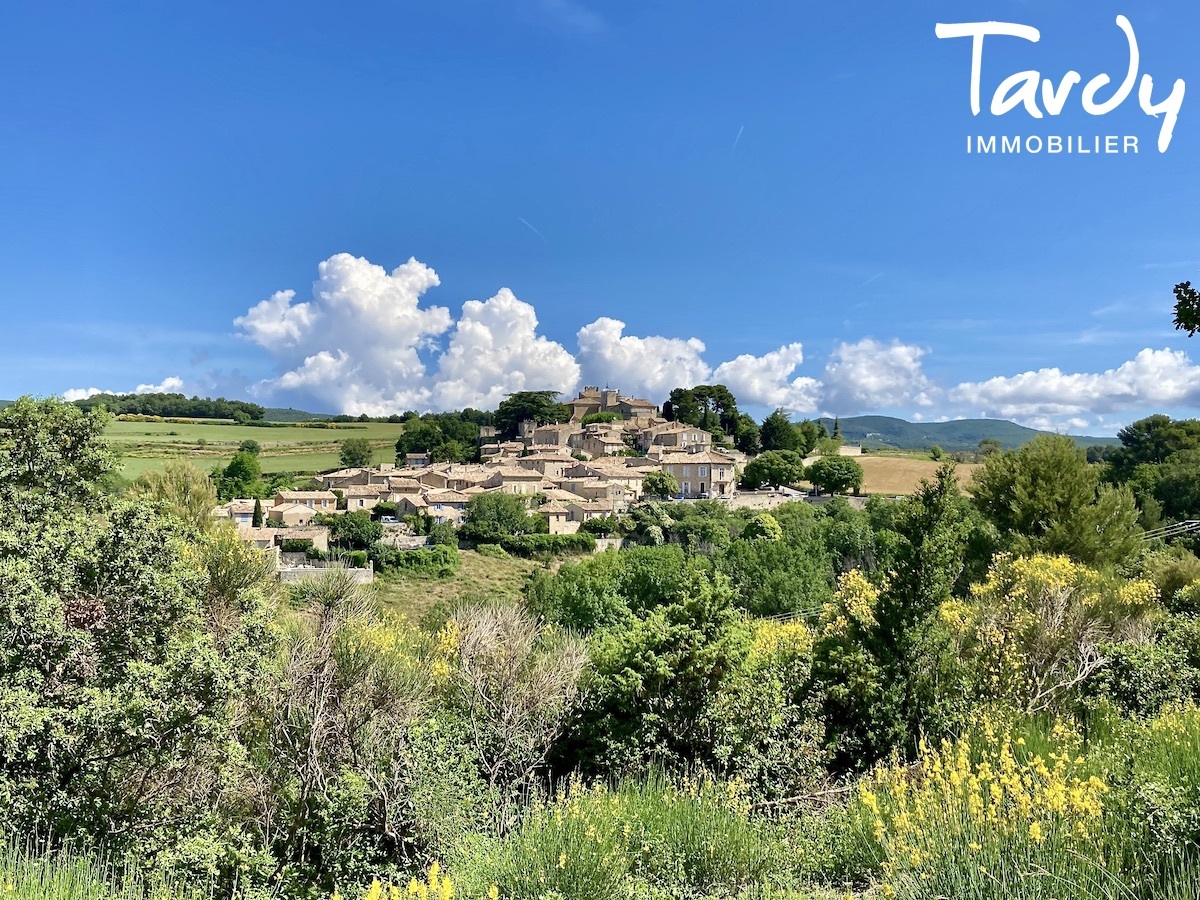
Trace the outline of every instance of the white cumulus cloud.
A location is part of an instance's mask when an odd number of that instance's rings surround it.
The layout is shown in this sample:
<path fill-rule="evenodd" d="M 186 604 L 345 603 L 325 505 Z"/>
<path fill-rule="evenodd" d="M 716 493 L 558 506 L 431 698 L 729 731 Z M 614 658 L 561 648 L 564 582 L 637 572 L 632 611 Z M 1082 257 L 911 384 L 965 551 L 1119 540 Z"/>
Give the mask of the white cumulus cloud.
<path fill-rule="evenodd" d="M 822 378 L 824 389 L 822 404 L 826 410 L 842 415 L 853 414 L 881 408 L 898 408 L 913 405 L 924 407 L 932 406 L 940 392 L 922 371 L 921 358 L 927 351 L 922 348 L 896 341 L 886 344 L 869 337 L 853 343 L 841 343 L 832 352 Z"/>
<path fill-rule="evenodd" d="M 441 282 L 434 270 L 414 258 L 390 272 L 366 260 L 342 252 L 321 263 L 311 299 L 298 302 L 294 290 L 277 291 L 233 323 L 275 358 L 283 372 L 255 387 L 259 396 L 291 395 L 290 400 L 354 414 L 387 414 L 411 409 L 494 408 L 507 392 L 528 389 L 570 391 L 578 381 L 579 369 L 569 351 L 537 333 L 536 311 L 505 288 L 487 301 L 468 301 L 456 323 L 446 307 L 421 305 L 424 293 Z"/>
<path fill-rule="evenodd" d="M 790 412 L 809 413 L 817 411 L 822 384 L 811 377 L 790 377 L 803 360 L 802 343 L 794 342 L 757 357 L 750 354 L 743 354 L 718 366 L 712 377 L 712 382 L 726 385 L 742 405 L 754 405 L 772 408 L 781 407 Z"/>
<path fill-rule="evenodd" d="M 460 409 L 468 406 L 493 410 L 508 393 L 525 390 L 553 390 L 561 393 L 572 392 L 579 380 L 580 368 L 574 357 L 561 345 L 535 333 L 538 321 L 533 307 L 517 298 L 507 287 L 486 301 L 467 301 L 451 336 L 447 350 L 439 359 L 433 394 L 434 406 L 445 409 Z"/>
<path fill-rule="evenodd" d="M 1082 427 L 1087 421 L 1079 417 L 1141 408 L 1186 405 L 1193 406 L 1200 402 L 1200 367 L 1193 365 L 1184 351 L 1146 349 L 1116 368 L 1097 373 L 1064 373 L 1057 367 L 959 384 L 950 393 L 951 400 L 972 407 L 984 415 L 1032 421 L 1050 422 L 1049 417 L 1073 417 L 1062 423 Z"/>
<path fill-rule="evenodd" d="M 601 317 L 577 331 L 578 359 L 587 383 L 596 385 L 609 384 L 617 386 L 627 395 L 656 399 L 659 403 L 676 387 L 689 387 L 707 381 L 712 369 L 702 358 L 706 346 L 697 338 L 684 339 L 655 336 L 641 337 L 624 334 L 626 323 L 609 317 Z"/>

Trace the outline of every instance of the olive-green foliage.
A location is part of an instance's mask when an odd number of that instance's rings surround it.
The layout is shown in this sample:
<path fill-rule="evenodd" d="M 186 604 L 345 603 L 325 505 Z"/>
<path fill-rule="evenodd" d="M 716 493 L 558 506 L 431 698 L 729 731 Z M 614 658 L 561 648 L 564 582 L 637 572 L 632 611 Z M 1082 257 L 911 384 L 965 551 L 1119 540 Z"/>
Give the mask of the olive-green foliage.
<path fill-rule="evenodd" d="M 188 462 L 173 460 L 166 463 L 162 471 L 147 471 L 135 482 L 132 491 L 133 496 L 153 502 L 162 503 L 169 512 L 190 528 L 197 531 L 204 531 L 213 523 L 212 509 L 217 505 L 217 496 L 212 482 L 204 473 Z M 261 515 L 261 506 L 256 505 L 260 519 Z"/>
<path fill-rule="evenodd" d="M 824 731 L 819 700 L 811 689 L 812 631 L 800 621 L 783 622 L 763 620 L 752 623 L 752 646 L 742 662 L 723 683 L 704 713 L 704 727 L 712 732 L 712 765 L 723 778 L 735 779 L 749 786 L 753 796 L 767 803 L 811 791 L 826 778 L 827 755 L 824 749 Z"/>
<path fill-rule="evenodd" d="M 501 536 L 529 534 L 544 530 L 536 520 L 540 518 L 528 514 L 524 499 L 510 494 L 495 491 L 478 494 L 467 503 L 461 534 L 464 539 L 472 541 L 496 543 Z"/>
<path fill-rule="evenodd" d="M 383 525 L 372 519 L 370 513 L 364 510 L 350 512 L 322 517 L 321 522 L 330 529 L 330 540 L 342 549 L 357 550 L 365 550 L 376 544 L 383 537 Z"/>
<path fill-rule="evenodd" d="M 586 698 L 573 733 L 569 752 L 576 767 L 592 772 L 634 774 L 655 763 L 678 769 L 712 758 L 712 737 L 702 725 L 703 714 L 728 674 L 739 665 L 748 650 L 749 630 L 733 605 L 733 592 L 727 577 L 694 558 L 689 560 L 662 605 L 643 608 L 622 623 L 602 629 L 590 639 L 593 667 L 585 687 Z"/>
<path fill-rule="evenodd" d="M 1142 576 L 1153 582 L 1158 592 L 1158 598 L 1164 605 L 1171 606 L 1178 594 L 1190 585 L 1200 580 L 1200 560 L 1187 548 L 1180 546 L 1172 547 L 1147 553 L 1141 561 Z"/>
<path fill-rule="evenodd" d="M 0 530 L 0 644 L 16 649 L 0 661 L 0 707 L 11 711 L 0 739 L 0 805 L 8 811 L 9 821 L 50 833 L 131 834 L 163 818 L 170 806 L 187 815 L 195 779 L 219 764 L 220 749 L 230 724 L 228 699 L 252 683 L 261 647 L 267 647 L 259 607 L 262 597 L 228 582 L 229 567 L 218 561 L 229 541 L 218 532 L 213 549 L 201 548 L 196 566 L 171 521 L 137 505 L 116 505 L 99 524 L 93 517 L 64 514 L 33 532 Z M 257 584 L 261 572 L 255 570 L 248 580 Z"/>
<path fill-rule="evenodd" d="M 654 470 L 647 473 L 643 483 L 643 490 L 646 495 L 652 497 L 673 497 L 679 493 L 679 484 L 670 473 L 665 470 Z"/>
<path fill-rule="evenodd" d="M 752 517 L 743 530 L 740 537 L 744 540 L 780 541 L 783 536 L 783 531 L 777 520 L 770 513 L 764 512 Z"/>
<path fill-rule="evenodd" d="M 413 549 L 400 549 L 377 542 L 370 547 L 369 556 L 378 572 L 385 573 L 393 571 L 406 577 L 438 579 L 451 577 L 458 569 L 462 560 L 457 546 L 446 544 L 434 544 Z"/>
<path fill-rule="evenodd" d="M 608 900 L 621 896 L 650 898 L 743 896 L 738 889 L 774 884 L 786 876 L 786 854 L 779 835 L 768 826 L 748 821 L 739 798 L 723 785 L 704 781 L 678 785 L 658 774 L 639 782 L 623 782 L 614 788 L 572 786 L 549 804 L 532 811 L 519 827 L 500 841 L 483 844 L 455 865 L 469 896 L 482 896 L 488 885 L 497 884 L 501 897 L 525 900 L 559 897 L 575 900 Z"/>
<path fill-rule="evenodd" d="M 680 547 L 635 547 L 627 550 L 605 552 L 582 562 L 564 564 L 554 575 L 542 569 L 535 573 L 526 590 L 527 604 L 530 610 L 547 621 L 581 632 L 622 624 L 669 600 L 681 582 L 688 560 Z M 705 562 L 695 561 L 691 565 L 705 568 Z"/>
<path fill-rule="evenodd" d="M 805 470 L 804 478 L 820 490 L 830 493 L 846 493 L 852 491 L 856 493 L 861 487 L 864 475 L 861 465 L 852 458 L 835 455 L 823 455 Z"/>
<path fill-rule="evenodd" d="M 1009 546 L 1021 553 L 1038 551 L 1063 554 L 1089 565 L 1123 564 L 1134 558 L 1141 548 L 1135 503 L 1129 489 L 1100 485 L 1100 470 L 1086 462 L 1086 453 L 1068 437 L 1060 435 L 1042 435 L 1017 450 L 991 455 L 973 476 L 972 491 L 976 504 L 1003 534 Z"/>
<path fill-rule="evenodd" d="M 78 406 L 51 398 L 40 401 L 25 395 L 0 411 L 0 506 L 6 506 L 12 511 L 19 507 L 31 517 L 40 516 L 64 503 L 90 503 L 98 496 L 100 481 L 114 469 L 115 457 L 102 433 L 109 419 L 101 408 L 84 413 Z"/>
<path fill-rule="evenodd" d="M 963 507 L 951 463 L 939 468 L 935 481 L 923 483 L 919 491 L 892 508 L 887 536 L 888 554 L 887 577 L 863 605 L 871 610 L 868 617 L 848 616 L 850 626 L 823 633 L 814 651 L 814 680 L 825 689 L 824 711 L 830 746 L 834 751 L 836 767 L 857 768 L 895 751 L 911 754 L 921 731 L 945 729 L 954 713 L 943 708 L 939 684 L 948 661 L 948 640 L 930 614 L 951 597 L 963 563 L 962 545 L 965 532 Z M 855 591 L 868 591 L 865 583 Z"/>
<path fill-rule="evenodd" d="M 781 536 L 773 541 L 756 536 L 752 521 L 739 539 L 734 541 L 720 558 L 718 566 L 730 576 L 738 596 L 738 605 L 756 616 L 771 616 L 786 613 L 815 614 L 830 596 L 834 575 L 830 556 L 826 551 L 817 525 L 810 520 L 803 529 L 790 529 L 786 532 L 772 519 Z"/>
<path fill-rule="evenodd" d="M 766 450 L 747 464 L 741 478 L 741 486 L 748 490 L 757 490 L 764 487 L 775 487 L 791 485 L 805 478 L 803 458 L 793 450 Z"/>
<path fill-rule="evenodd" d="M 373 448 L 368 438 L 347 438 L 341 442 L 340 447 L 339 459 L 342 466 L 346 468 L 367 467 L 372 463 Z"/>

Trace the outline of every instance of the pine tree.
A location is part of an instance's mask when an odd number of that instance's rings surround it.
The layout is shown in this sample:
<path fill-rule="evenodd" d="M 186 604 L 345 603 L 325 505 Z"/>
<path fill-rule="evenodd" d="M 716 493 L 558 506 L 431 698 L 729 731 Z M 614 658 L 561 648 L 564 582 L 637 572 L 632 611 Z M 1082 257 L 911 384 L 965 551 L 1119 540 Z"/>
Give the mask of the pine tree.
<path fill-rule="evenodd" d="M 263 526 L 263 508 L 260 499 L 255 499 L 252 521 L 252 526 L 258 528 Z"/>

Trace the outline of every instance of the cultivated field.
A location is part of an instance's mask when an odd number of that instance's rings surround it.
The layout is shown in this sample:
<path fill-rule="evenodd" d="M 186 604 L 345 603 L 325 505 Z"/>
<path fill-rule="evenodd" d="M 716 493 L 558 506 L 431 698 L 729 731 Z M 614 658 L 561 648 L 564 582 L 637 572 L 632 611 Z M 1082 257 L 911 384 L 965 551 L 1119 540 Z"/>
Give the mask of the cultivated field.
<path fill-rule="evenodd" d="M 205 470 L 228 463 L 243 440 L 255 440 L 262 446 L 260 461 L 264 472 L 282 472 L 310 473 L 335 468 L 339 465 L 338 451 L 340 442 L 348 438 L 368 438 L 375 448 L 374 462 L 392 462 L 395 456 L 394 445 L 403 430 L 403 425 L 384 423 L 341 423 L 335 428 L 317 428 L 292 425 L 277 427 L 261 427 L 203 421 L 157 422 L 113 421 L 106 434 L 122 455 L 121 473 L 131 480 L 147 470 L 158 469 L 169 459 L 186 459 Z"/>
<path fill-rule="evenodd" d="M 864 472 L 863 492 L 869 494 L 900 495 L 912 493 L 922 479 L 931 480 L 941 463 L 926 459 L 916 459 L 900 457 L 883 457 L 864 456 L 853 458 L 861 464 Z M 959 464 L 957 469 L 960 486 L 967 489 L 972 474 L 979 466 L 975 464 Z"/>

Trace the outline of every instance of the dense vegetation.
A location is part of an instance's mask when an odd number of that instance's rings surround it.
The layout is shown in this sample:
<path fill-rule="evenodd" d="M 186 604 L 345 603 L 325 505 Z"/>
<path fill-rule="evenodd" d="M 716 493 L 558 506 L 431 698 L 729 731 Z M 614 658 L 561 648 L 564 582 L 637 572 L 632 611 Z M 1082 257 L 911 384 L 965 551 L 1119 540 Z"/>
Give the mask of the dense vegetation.
<path fill-rule="evenodd" d="M 83 410 L 91 410 L 102 407 L 114 415 L 141 415 L 171 418 L 223 419 L 241 422 L 265 420 L 266 411 L 262 406 L 244 401 L 194 397 L 190 398 L 178 393 L 146 393 L 142 394 L 98 394 L 73 402 Z"/>
<path fill-rule="evenodd" d="M 0 802 L 12 842 L 0 841 L 0 887 L 19 897 L 313 897 L 698 898 L 839 896 L 1191 898 L 1200 867 L 1200 563 L 1187 540 L 1147 539 L 1142 527 L 1191 510 L 1182 490 L 1200 429 L 1162 417 L 1129 426 L 1112 461 L 1095 465 L 1069 438 L 1041 437 L 1017 451 L 991 451 L 966 495 L 948 463 L 912 497 L 734 511 L 720 502 L 646 503 L 596 529 L 625 536 L 626 549 L 536 567 L 520 600 L 470 595 L 434 608 L 419 625 L 383 615 L 374 595 L 337 573 L 283 593 L 259 554 L 200 512 L 213 498 L 211 480 L 182 466 L 121 495 L 111 491 L 104 413 L 26 398 L 0 412 Z M 459 569 L 458 536 L 492 556 L 551 539 L 518 502 L 478 496 L 460 536 L 439 527 L 432 546 L 412 556 L 381 544 L 378 523 L 356 512 L 331 519 L 338 549 L 373 557 L 388 579 L 442 580 Z"/>

